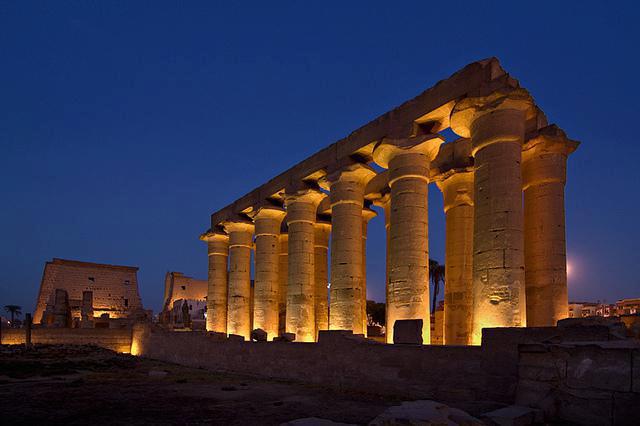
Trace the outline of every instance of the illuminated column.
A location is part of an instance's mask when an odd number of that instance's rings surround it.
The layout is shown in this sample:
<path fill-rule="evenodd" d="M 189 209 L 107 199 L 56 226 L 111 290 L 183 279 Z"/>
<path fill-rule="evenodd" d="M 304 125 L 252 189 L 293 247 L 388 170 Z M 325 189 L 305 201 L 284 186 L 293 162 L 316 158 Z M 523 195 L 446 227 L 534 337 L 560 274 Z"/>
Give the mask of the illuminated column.
<path fill-rule="evenodd" d="M 286 331 L 286 310 L 288 286 L 288 233 L 285 222 L 283 223 L 280 236 L 279 237 L 280 248 L 279 263 L 279 284 L 278 301 L 279 299 L 278 308 L 279 319 L 278 326 L 278 334 L 281 335 Z"/>
<path fill-rule="evenodd" d="M 446 278 L 444 312 L 444 344 L 451 345 L 471 345 L 473 297 L 472 287 L 473 283 L 473 204 L 473 171 L 464 170 L 455 172 L 437 183 L 443 194 L 446 221 L 445 258 L 445 274 Z"/>
<path fill-rule="evenodd" d="M 461 136 L 471 138 L 474 161 L 474 195 L 473 286 L 474 298 L 472 344 L 481 344 L 482 328 L 491 327 L 526 327 L 526 314 L 525 291 L 521 154 L 526 120 L 534 109 L 528 93 L 522 89 L 515 89 L 508 93 L 496 92 L 489 96 L 481 98 L 467 98 L 457 103 L 451 115 L 451 128 Z"/>
<path fill-rule="evenodd" d="M 527 325 L 532 326 L 555 326 L 558 320 L 568 318 L 568 295 L 567 286 L 564 188 L 566 180 L 566 164 L 568 155 L 577 148 L 578 142 L 568 140 L 563 131 L 553 125 L 541 130 L 539 135 L 528 141 L 524 146 L 522 162 L 524 198 L 524 248 L 525 260 Z"/>
<path fill-rule="evenodd" d="M 316 221 L 316 213 L 317 205 L 324 196 L 319 190 L 307 189 L 287 194 L 285 200 L 287 212 L 287 223 L 289 232 L 288 259 L 288 278 L 286 316 L 286 331 L 295 334 L 297 342 L 314 342 L 316 337 L 314 297 L 315 292 L 314 269 L 314 225 Z"/>
<path fill-rule="evenodd" d="M 201 236 L 201 240 L 206 241 L 208 248 L 208 279 L 207 302 L 207 311 L 206 330 L 216 332 L 227 333 L 227 299 L 228 289 L 227 276 L 229 245 L 229 238 L 226 233 L 209 231 Z"/>
<path fill-rule="evenodd" d="M 252 241 L 254 226 L 251 222 L 240 221 L 230 222 L 224 222 L 225 229 L 229 236 L 228 312 L 227 321 L 227 333 L 243 336 L 246 340 L 250 340 L 251 328 L 251 291 L 250 274 Z"/>
<path fill-rule="evenodd" d="M 362 212 L 362 278 L 362 302 L 361 306 L 362 310 L 363 330 L 365 337 L 367 336 L 367 323 L 368 325 L 366 308 L 367 296 L 367 282 L 366 278 L 367 274 L 366 249 L 368 226 L 368 222 L 378 214 L 369 208 L 364 208 Z"/>
<path fill-rule="evenodd" d="M 364 190 L 367 182 L 377 174 L 369 166 L 362 164 L 353 164 L 328 177 L 330 184 L 330 195 L 332 218 L 331 253 L 331 277 L 329 321 L 330 330 L 351 330 L 355 334 L 364 334 L 363 325 L 363 265 L 362 240 L 363 222 Z"/>
<path fill-rule="evenodd" d="M 320 330 L 329 330 L 328 289 L 328 250 L 331 227 L 331 223 L 318 221 L 315 225 L 314 250 L 314 254 L 315 308 L 316 336 Z"/>
<path fill-rule="evenodd" d="M 413 319 L 421 319 L 423 323 L 422 335 L 424 344 L 430 344 L 429 284 L 428 255 L 428 188 L 430 163 L 436 156 L 443 139 L 435 134 L 398 140 L 384 140 L 375 149 L 373 155 L 377 164 L 389 169 L 389 185 L 391 189 L 389 238 L 388 253 L 389 275 L 387 283 L 387 314 L 386 335 L 387 343 L 393 343 L 393 328 L 396 320 Z"/>
<path fill-rule="evenodd" d="M 280 284 L 279 275 L 280 245 L 279 238 L 282 220 L 286 214 L 283 209 L 276 207 L 261 207 L 254 218 L 255 228 L 255 269 L 253 321 L 253 328 L 267 331 L 267 340 L 271 340 L 279 335 L 279 292 Z"/>
<path fill-rule="evenodd" d="M 386 240 L 386 255 L 385 284 L 387 293 L 386 295 L 387 301 L 389 298 L 388 290 L 390 288 L 388 284 L 389 282 L 389 258 L 390 236 L 390 218 L 391 214 L 390 207 L 390 194 L 391 193 L 387 192 L 378 199 L 374 201 L 374 205 L 382 208 L 384 213 L 385 226 Z"/>

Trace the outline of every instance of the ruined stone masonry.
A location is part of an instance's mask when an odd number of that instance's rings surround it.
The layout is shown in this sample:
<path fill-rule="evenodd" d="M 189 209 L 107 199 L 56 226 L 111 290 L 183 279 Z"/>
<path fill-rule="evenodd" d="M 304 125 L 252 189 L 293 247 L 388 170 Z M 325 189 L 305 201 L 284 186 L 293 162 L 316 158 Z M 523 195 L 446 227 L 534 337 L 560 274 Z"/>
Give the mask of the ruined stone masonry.
<path fill-rule="evenodd" d="M 137 285 L 137 267 L 111 265 L 60 259 L 54 258 L 51 262 L 46 262 L 41 283 L 34 316 L 34 324 L 44 324 L 45 311 L 53 314 L 48 317 L 60 327 L 70 327 L 73 320 L 87 322 L 104 315 L 112 319 L 118 319 L 129 318 L 141 313 L 143 309 Z M 69 316 L 68 321 L 62 318 Z"/>
<path fill-rule="evenodd" d="M 500 66 L 498 59 L 492 58 L 471 64 L 417 96 L 301 162 L 211 215 L 211 226 L 200 238 L 208 243 L 209 262 L 207 331 L 235 334 L 249 340 L 253 328 L 266 332 L 269 341 L 288 332 L 298 342 L 314 342 L 322 330 L 344 330 L 366 335 L 366 224 L 376 216 L 371 206 L 382 207 L 387 235 L 386 269 L 387 343 L 394 343 L 393 328 L 397 320 L 414 321 L 422 328 L 421 342 L 430 343 L 428 189 L 434 182 L 443 194 L 446 221 L 445 290 L 444 312 L 438 315 L 438 342 L 450 345 L 479 344 L 483 328 L 502 327 L 551 326 L 568 315 L 564 198 L 567 158 L 578 146 L 555 124 L 550 125 L 530 94 Z M 252 249 L 255 253 L 255 296 L 251 299 L 250 277 Z M 448 128 L 460 137 L 447 143 L 441 133 Z M 377 173 L 374 164 L 385 170 Z"/>
<path fill-rule="evenodd" d="M 195 279 L 178 272 L 167 272 L 165 276 L 165 286 L 163 307 L 159 317 L 161 323 L 171 327 L 184 327 L 184 316 L 182 312 L 182 308 L 185 304 L 189 310 L 189 318 L 191 321 L 191 328 L 204 327 L 205 314 L 208 288 L 208 281 Z"/>

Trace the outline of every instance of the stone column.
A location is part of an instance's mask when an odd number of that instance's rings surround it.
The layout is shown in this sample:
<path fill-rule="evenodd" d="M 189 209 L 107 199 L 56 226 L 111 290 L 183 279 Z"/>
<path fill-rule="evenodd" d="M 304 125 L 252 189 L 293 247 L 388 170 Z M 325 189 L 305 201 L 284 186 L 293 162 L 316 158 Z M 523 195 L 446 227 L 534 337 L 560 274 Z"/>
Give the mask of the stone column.
<path fill-rule="evenodd" d="M 227 333 L 242 336 L 248 341 L 251 333 L 251 280 L 250 276 L 252 240 L 254 229 L 253 223 L 242 221 L 224 222 L 225 229 L 229 236 L 228 315 L 227 320 Z"/>
<path fill-rule="evenodd" d="M 388 260 L 389 264 L 389 275 L 387 283 L 387 314 L 386 335 L 387 343 L 393 343 L 393 328 L 396 320 L 419 319 L 423 321 L 422 337 L 425 344 L 430 344 L 430 325 L 428 251 L 428 200 L 427 196 L 430 164 L 437 154 L 444 139 L 437 135 L 427 135 L 400 140 L 383 140 L 374 151 L 374 160 L 381 166 L 389 169 L 389 183 L 391 194 Z"/>
<path fill-rule="evenodd" d="M 390 290 L 388 284 L 389 280 L 389 258 L 390 236 L 390 223 L 391 211 L 390 194 L 391 193 L 387 192 L 378 199 L 374 201 L 374 205 L 382 208 L 384 213 L 385 226 L 386 238 L 386 257 L 385 279 L 386 291 Z M 386 297 L 388 301 L 389 297 L 387 292 Z"/>
<path fill-rule="evenodd" d="M 377 174 L 369 166 L 355 163 L 327 177 L 329 183 L 332 219 L 331 256 L 331 276 L 329 326 L 331 330 L 351 330 L 355 334 L 364 334 L 363 325 L 363 264 L 362 242 L 364 194 L 366 183 Z"/>
<path fill-rule="evenodd" d="M 208 250 L 208 279 L 207 302 L 207 311 L 206 330 L 214 332 L 227 333 L 227 323 L 228 267 L 229 241 L 228 235 L 222 232 L 209 231 L 201 236 L 201 240 L 206 241 Z"/>
<path fill-rule="evenodd" d="M 299 342 L 314 342 L 316 337 L 314 297 L 315 290 L 314 271 L 314 225 L 316 221 L 316 213 L 317 205 L 324 196 L 319 190 L 307 189 L 286 194 L 285 201 L 287 212 L 287 223 L 289 232 L 287 304 L 286 309 L 286 332 L 296 334 L 295 340 Z"/>
<path fill-rule="evenodd" d="M 457 103 L 451 115 L 451 128 L 461 136 L 471 138 L 474 161 L 474 229 L 473 282 L 474 300 L 472 344 L 481 344 L 482 328 L 491 327 L 526 327 L 526 315 L 524 263 L 523 217 L 521 155 L 526 119 L 536 111 L 527 92 L 522 89 L 515 89 L 510 92 L 496 92 L 483 98 L 467 98 Z"/>
<path fill-rule="evenodd" d="M 317 341 L 317 333 L 321 330 L 329 330 L 328 284 L 328 256 L 329 238 L 332 225 L 328 222 L 317 221 L 315 225 L 314 250 L 314 270 L 315 292 L 314 291 L 315 303 L 316 339 Z"/>
<path fill-rule="evenodd" d="M 280 248 L 279 265 L 279 272 L 278 315 L 279 313 L 278 334 L 281 336 L 286 330 L 286 310 L 288 286 L 288 231 L 284 222 L 281 228 L 281 233 L 279 237 Z"/>
<path fill-rule="evenodd" d="M 255 228 L 255 271 L 253 317 L 253 329 L 263 329 L 267 334 L 267 340 L 270 341 L 279 335 L 279 300 L 280 282 L 279 277 L 280 243 L 279 239 L 281 226 L 285 213 L 283 208 L 269 206 L 260 208 L 254 218 Z"/>
<path fill-rule="evenodd" d="M 523 152 L 524 228 L 524 240 L 527 325 L 536 327 L 555 326 L 558 320 L 568 317 L 568 292 L 567 287 L 564 188 L 566 180 L 566 164 L 568 155 L 577 148 L 578 143 L 567 138 L 563 131 L 555 126 L 549 126 L 525 144 Z"/>
<path fill-rule="evenodd" d="M 367 273 L 366 250 L 368 228 L 368 222 L 378 214 L 375 211 L 367 207 L 363 209 L 362 214 L 363 221 L 362 222 L 362 302 L 361 306 L 362 310 L 363 330 L 364 336 L 367 337 L 367 327 L 368 321 L 366 308 L 367 300 L 367 279 L 366 281 Z"/>
<path fill-rule="evenodd" d="M 444 345 L 471 345 L 473 301 L 473 215 L 474 206 L 473 199 L 473 170 L 467 170 L 454 171 L 447 177 L 437 183 L 443 194 L 446 225 L 445 250 L 445 273 L 446 281 L 444 299 Z"/>

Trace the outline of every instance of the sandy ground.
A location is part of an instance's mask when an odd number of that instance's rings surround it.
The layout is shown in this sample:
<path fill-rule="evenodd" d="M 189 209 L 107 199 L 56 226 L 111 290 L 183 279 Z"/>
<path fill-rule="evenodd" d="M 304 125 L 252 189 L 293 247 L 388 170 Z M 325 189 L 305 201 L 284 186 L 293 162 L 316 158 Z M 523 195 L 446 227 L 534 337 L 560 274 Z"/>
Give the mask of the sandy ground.
<path fill-rule="evenodd" d="M 2 346 L 0 350 L 0 417 L 2 424 L 156 424 L 275 425 L 298 418 L 317 417 L 345 423 L 365 424 L 389 406 L 400 402 L 365 394 L 341 393 L 316 387 L 279 381 L 270 381 L 228 374 L 223 374 L 119 354 L 101 348 L 58 345 L 38 345 L 26 351 L 23 346 Z"/>

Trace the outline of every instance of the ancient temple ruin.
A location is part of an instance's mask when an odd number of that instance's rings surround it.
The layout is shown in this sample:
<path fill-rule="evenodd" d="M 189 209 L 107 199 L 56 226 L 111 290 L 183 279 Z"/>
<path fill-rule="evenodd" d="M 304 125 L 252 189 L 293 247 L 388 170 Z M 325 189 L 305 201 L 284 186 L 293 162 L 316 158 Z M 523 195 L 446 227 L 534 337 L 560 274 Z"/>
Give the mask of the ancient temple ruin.
<path fill-rule="evenodd" d="M 135 319 L 145 316 L 138 289 L 137 278 L 138 267 L 121 266 L 55 258 L 51 261 L 46 262 L 38 296 L 34 317 L 34 324 L 53 325 L 60 327 L 70 327 L 79 321 L 84 326 L 93 325 L 94 319 L 111 320 Z"/>
<path fill-rule="evenodd" d="M 428 184 L 433 181 L 443 194 L 446 219 L 446 276 L 444 318 L 444 344 L 479 344 L 483 327 L 553 326 L 568 315 L 564 199 L 567 157 L 579 146 L 555 124 L 550 124 L 527 90 L 503 69 L 496 58 L 473 63 L 414 98 L 322 150 L 211 215 L 211 227 L 200 238 L 208 243 L 209 269 L 207 303 L 207 330 L 241 336 L 248 340 L 253 328 L 265 330 L 270 340 L 286 332 L 302 342 L 316 342 L 319 330 L 349 330 L 356 334 L 366 334 L 366 242 L 368 222 L 376 216 L 373 205 L 383 208 L 387 237 L 387 274 L 386 281 L 387 343 L 394 343 L 394 323 L 399 320 L 422 320 L 422 342 L 430 342 L 428 223 Z M 251 250 L 255 250 L 255 288 L 251 297 Z M 441 132 L 450 128 L 459 138 L 446 144 Z M 332 283 L 328 299 L 326 283 Z M 377 173 L 373 163 L 385 170 Z"/>

